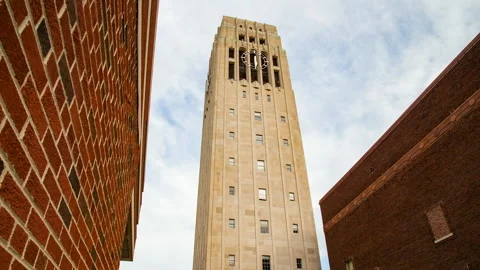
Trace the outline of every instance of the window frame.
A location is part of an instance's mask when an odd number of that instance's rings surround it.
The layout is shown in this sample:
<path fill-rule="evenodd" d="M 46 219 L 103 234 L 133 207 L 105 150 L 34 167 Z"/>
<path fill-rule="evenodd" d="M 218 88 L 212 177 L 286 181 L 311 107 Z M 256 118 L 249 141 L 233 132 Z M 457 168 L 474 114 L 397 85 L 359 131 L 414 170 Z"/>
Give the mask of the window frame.
<path fill-rule="evenodd" d="M 286 169 L 288 172 L 292 172 L 293 170 L 292 165 L 290 164 L 286 164 Z"/>
<path fill-rule="evenodd" d="M 271 95 L 267 95 L 267 102 L 271 102 Z"/>
<path fill-rule="evenodd" d="M 229 164 L 230 166 L 234 166 L 235 164 L 235 158 L 233 157 L 229 157 Z"/>
<path fill-rule="evenodd" d="M 297 270 L 299 270 L 303 269 L 303 267 L 302 258 L 296 258 L 296 266 Z"/>
<path fill-rule="evenodd" d="M 257 160 L 257 171 L 263 171 L 264 173 L 265 169 L 265 161 L 263 160 Z"/>
<path fill-rule="evenodd" d="M 231 131 L 229 133 L 229 139 L 234 140 L 235 138 L 235 132 Z"/>
<path fill-rule="evenodd" d="M 269 221 L 267 220 L 260 220 L 260 233 L 263 234 L 269 234 Z"/>
<path fill-rule="evenodd" d="M 229 218 L 229 222 L 228 224 L 229 228 L 234 229 L 235 229 L 236 225 L 235 223 L 235 219 Z"/>
<path fill-rule="evenodd" d="M 271 259 L 269 255 L 262 255 L 262 270 L 271 270 L 271 263 L 270 261 Z"/>
<path fill-rule="evenodd" d="M 256 137 L 255 141 L 256 139 L 256 145 L 262 145 L 264 144 L 264 140 L 263 135 L 259 134 L 256 134 L 255 139 Z"/>
<path fill-rule="evenodd" d="M 235 255 L 231 254 L 229 254 L 229 266 L 235 266 Z"/>
<path fill-rule="evenodd" d="M 296 223 L 292 224 L 292 229 L 293 233 L 298 234 L 299 232 L 298 224 L 294 224 Z"/>
<path fill-rule="evenodd" d="M 268 200 L 267 199 L 267 189 L 265 188 L 259 188 L 258 191 L 259 200 L 264 201 Z M 263 195 L 262 193 L 263 191 Z"/>
<path fill-rule="evenodd" d="M 295 201 L 295 193 L 293 192 L 289 192 L 289 200 L 291 201 Z"/>
<path fill-rule="evenodd" d="M 246 90 L 243 90 L 242 93 L 243 98 L 246 98 L 247 97 Z"/>
<path fill-rule="evenodd" d="M 228 51 L 228 55 L 229 59 L 234 59 L 235 57 L 235 48 L 231 48 L 231 46 Z"/>
<path fill-rule="evenodd" d="M 288 139 L 283 139 L 283 145 L 288 147 L 289 146 L 289 142 Z"/>
<path fill-rule="evenodd" d="M 229 114 L 230 116 L 234 116 L 235 115 L 235 111 L 234 108 L 230 108 L 229 110 Z"/>
<path fill-rule="evenodd" d="M 257 111 L 254 112 L 254 117 L 255 121 L 262 121 L 262 116 L 261 112 Z"/>
<path fill-rule="evenodd" d="M 286 123 L 286 117 L 284 116 L 280 116 L 281 123 Z"/>
<path fill-rule="evenodd" d="M 255 93 L 255 100 L 259 100 L 259 93 Z"/>
<path fill-rule="evenodd" d="M 229 186 L 229 195 L 233 195 L 231 196 L 235 195 L 235 186 Z"/>

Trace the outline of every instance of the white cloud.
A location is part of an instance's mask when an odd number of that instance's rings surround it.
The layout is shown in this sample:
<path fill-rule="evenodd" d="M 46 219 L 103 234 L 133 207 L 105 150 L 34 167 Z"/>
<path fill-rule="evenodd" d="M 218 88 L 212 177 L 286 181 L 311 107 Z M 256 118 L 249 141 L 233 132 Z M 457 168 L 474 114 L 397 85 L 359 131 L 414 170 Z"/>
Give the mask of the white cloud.
<path fill-rule="evenodd" d="M 444 1 L 429 0 L 419 1 L 321 1 L 315 0 L 287 1 L 161 0 L 160 4 L 150 118 L 146 182 L 137 239 L 134 262 L 121 264 L 121 269 L 191 269 L 192 265 L 204 90 L 210 52 L 214 36 L 223 14 L 276 25 L 288 54 L 293 86 L 296 96 L 305 150 L 323 269 L 329 269 L 318 201 L 353 165 L 429 84 L 480 30 L 480 22 L 476 17 L 480 12 L 480 6 L 474 0 Z"/>

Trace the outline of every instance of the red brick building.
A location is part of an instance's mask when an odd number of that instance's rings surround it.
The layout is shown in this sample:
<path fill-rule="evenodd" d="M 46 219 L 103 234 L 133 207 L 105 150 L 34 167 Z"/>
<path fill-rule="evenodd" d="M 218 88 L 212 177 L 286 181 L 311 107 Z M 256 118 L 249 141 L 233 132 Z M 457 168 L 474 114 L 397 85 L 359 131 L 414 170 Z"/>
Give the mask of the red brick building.
<path fill-rule="evenodd" d="M 121 259 L 132 260 L 144 180 L 145 154 L 152 68 L 158 1 L 102 0 L 0 0 L 0 269 L 117 269 Z"/>
<path fill-rule="evenodd" d="M 480 34 L 474 39 L 373 146 L 320 201 L 329 258 L 331 269 L 459 269 L 480 269 L 480 65 Z"/>

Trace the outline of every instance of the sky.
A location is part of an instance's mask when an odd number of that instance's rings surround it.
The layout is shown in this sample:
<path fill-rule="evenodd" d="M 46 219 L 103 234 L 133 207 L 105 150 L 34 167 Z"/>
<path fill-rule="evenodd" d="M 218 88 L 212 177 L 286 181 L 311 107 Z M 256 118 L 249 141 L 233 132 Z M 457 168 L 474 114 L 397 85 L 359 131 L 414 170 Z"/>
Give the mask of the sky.
<path fill-rule="evenodd" d="M 329 269 L 327 252 L 318 202 L 324 195 L 361 157 L 454 58 L 480 32 L 480 2 L 473 0 L 442 1 L 438 0 L 390 1 L 365 0 L 355 1 L 331 0 L 246 0 L 240 1 L 218 0 L 160 0 L 154 63 L 147 151 L 145 186 L 133 262 L 122 262 L 120 269 L 192 269 L 204 93 L 210 53 L 214 37 L 223 15 L 276 25 L 287 55 L 297 103 L 320 251 L 322 269 Z"/>

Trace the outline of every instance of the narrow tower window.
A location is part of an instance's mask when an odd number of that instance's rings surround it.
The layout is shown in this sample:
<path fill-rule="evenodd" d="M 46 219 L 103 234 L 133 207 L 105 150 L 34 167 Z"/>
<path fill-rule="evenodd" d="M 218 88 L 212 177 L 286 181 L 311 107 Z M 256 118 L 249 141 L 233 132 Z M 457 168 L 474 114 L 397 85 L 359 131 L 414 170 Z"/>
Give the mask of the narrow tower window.
<path fill-rule="evenodd" d="M 298 233 L 298 224 L 294 224 L 292 225 L 293 233 Z"/>
<path fill-rule="evenodd" d="M 235 53 L 235 52 L 234 48 L 229 48 L 229 58 L 232 58 L 233 60 Z"/>
<path fill-rule="evenodd" d="M 264 160 L 257 160 L 257 170 L 260 171 L 265 171 L 265 165 Z"/>
<path fill-rule="evenodd" d="M 233 186 L 229 186 L 229 195 L 235 195 L 235 187 Z"/>
<path fill-rule="evenodd" d="M 256 134 L 256 144 L 259 145 L 263 145 L 263 135 Z"/>
<path fill-rule="evenodd" d="M 275 87 L 281 87 L 280 80 L 279 70 L 274 70 L 274 77 L 275 83 Z"/>
<path fill-rule="evenodd" d="M 300 258 L 296 258 L 296 260 L 297 270 L 303 269 L 302 268 L 302 259 Z"/>
<path fill-rule="evenodd" d="M 229 228 L 235 228 L 235 219 L 229 219 Z"/>
<path fill-rule="evenodd" d="M 271 270 L 270 261 L 270 256 L 267 255 L 263 255 L 262 258 L 262 270 Z"/>
<path fill-rule="evenodd" d="M 266 189 L 262 188 L 261 187 L 258 191 L 259 195 L 259 200 L 267 200 L 267 194 Z"/>
<path fill-rule="evenodd" d="M 234 266 L 235 264 L 235 255 L 229 255 L 229 266 Z"/>
<path fill-rule="evenodd" d="M 255 43 L 255 37 L 250 36 L 249 38 L 249 42 L 251 43 Z"/>
<path fill-rule="evenodd" d="M 259 94 L 257 93 L 255 93 L 255 100 L 259 100 Z"/>
<path fill-rule="evenodd" d="M 292 172 L 292 168 L 291 164 L 286 164 L 286 169 L 288 172 Z"/>
<path fill-rule="evenodd" d="M 240 48 L 239 51 L 239 58 L 238 56 L 239 62 L 239 80 L 245 79 L 246 81 L 247 77 L 247 69 L 246 65 L 242 59 L 242 56 L 245 51 L 245 49 L 244 48 Z"/>
<path fill-rule="evenodd" d="M 235 133 L 233 132 L 229 132 L 229 138 L 233 140 L 235 137 Z"/>
<path fill-rule="evenodd" d="M 261 45 L 265 45 L 265 39 L 261 38 L 259 41 L 259 42 Z"/>
<path fill-rule="evenodd" d="M 245 36 L 242 34 L 239 35 L 239 40 L 241 41 L 245 41 Z"/>
<path fill-rule="evenodd" d="M 234 114 L 234 109 L 232 108 L 229 109 L 229 113 L 232 117 Z"/>
<path fill-rule="evenodd" d="M 281 123 L 286 123 L 286 117 L 284 116 L 279 117 L 281 118 Z"/>
<path fill-rule="evenodd" d="M 271 96 L 269 95 L 267 95 L 267 101 L 270 102 L 271 102 Z"/>
<path fill-rule="evenodd" d="M 255 117 L 256 122 L 257 121 L 261 121 L 262 119 L 261 112 L 256 112 L 254 113 Z"/>
<path fill-rule="evenodd" d="M 269 232 L 269 225 L 267 220 L 260 220 L 260 230 L 262 234 L 268 234 Z"/>
<path fill-rule="evenodd" d="M 292 192 L 290 192 L 289 195 L 289 200 L 291 201 L 295 201 L 295 194 Z"/>
<path fill-rule="evenodd" d="M 234 166 L 235 164 L 235 158 L 231 157 L 229 159 L 229 164 L 230 166 Z"/>
<path fill-rule="evenodd" d="M 246 91 L 242 91 L 242 94 L 243 98 L 246 98 Z"/>
<path fill-rule="evenodd" d="M 278 64 L 278 57 L 276 56 L 272 56 L 273 67 L 274 66 L 276 66 L 277 68 Z"/>
<path fill-rule="evenodd" d="M 235 79 L 234 75 L 235 71 L 235 63 L 233 62 L 229 62 L 228 77 L 228 78 L 233 80 Z"/>
<path fill-rule="evenodd" d="M 289 144 L 288 139 L 283 139 L 283 145 L 285 146 L 289 146 Z"/>

